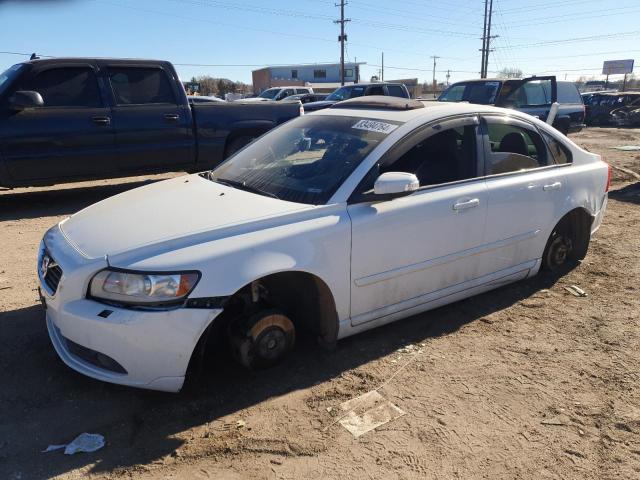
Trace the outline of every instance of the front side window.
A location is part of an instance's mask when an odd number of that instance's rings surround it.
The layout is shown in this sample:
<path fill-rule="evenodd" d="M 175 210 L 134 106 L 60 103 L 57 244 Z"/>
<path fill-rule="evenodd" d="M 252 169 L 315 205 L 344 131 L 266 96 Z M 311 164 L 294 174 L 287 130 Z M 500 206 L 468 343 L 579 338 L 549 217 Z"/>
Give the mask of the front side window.
<path fill-rule="evenodd" d="M 547 152 L 545 144 L 539 134 L 531 129 L 492 120 L 487 121 L 490 150 L 487 166 L 487 175 L 514 172 L 542 167 L 547 165 Z"/>
<path fill-rule="evenodd" d="M 339 116 L 302 116 L 271 131 L 233 156 L 209 174 L 209 178 L 219 183 L 288 201 L 309 204 L 325 204 L 345 180 L 364 159 L 400 123 Z"/>
<path fill-rule="evenodd" d="M 421 187 L 441 184 L 473 178 L 477 176 L 476 133 L 476 127 L 472 125 L 445 129 L 419 142 L 393 162 L 381 166 L 375 177 L 382 173 L 389 172 L 404 172 L 416 174 Z"/>
<path fill-rule="evenodd" d="M 117 105 L 146 104 L 175 104 L 176 102 L 171 85 L 166 74 L 162 69 L 156 68 L 130 67 L 108 67 L 108 74 L 115 100 Z"/>
<path fill-rule="evenodd" d="M 89 67 L 64 67 L 62 68 L 54 68 L 42 71 L 26 81 L 20 88 L 24 90 L 36 91 L 43 97 L 44 107 L 102 107 L 102 102 L 99 88 L 94 71 Z"/>
<path fill-rule="evenodd" d="M 5 92 L 15 78 L 17 78 L 20 73 L 24 68 L 24 64 L 16 64 L 6 70 L 0 74 L 0 96 Z"/>

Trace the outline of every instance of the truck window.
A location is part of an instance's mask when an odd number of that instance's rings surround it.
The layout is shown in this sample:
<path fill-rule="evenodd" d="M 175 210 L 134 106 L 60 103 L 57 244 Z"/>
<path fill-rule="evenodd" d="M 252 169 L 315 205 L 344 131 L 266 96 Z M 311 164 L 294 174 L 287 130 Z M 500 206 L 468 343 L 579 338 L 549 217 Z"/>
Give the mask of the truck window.
<path fill-rule="evenodd" d="M 170 83 L 165 72 L 161 69 L 157 68 L 131 67 L 108 67 L 108 74 L 116 104 L 119 105 L 142 104 L 176 104 L 176 100 Z"/>
<path fill-rule="evenodd" d="M 402 98 L 406 98 L 407 96 L 404 90 L 401 86 L 397 85 L 388 85 L 387 87 L 390 96 L 400 97 Z"/>
<path fill-rule="evenodd" d="M 96 77 L 91 67 L 62 67 L 48 69 L 40 72 L 28 79 L 19 87 L 23 90 L 37 91 L 43 97 L 44 107 L 102 107 L 100 92 Z"/>
<path fill-rule="evenodd" d="M 578 104 L 583 103 L 582 98 L 576 87 L 574 83 L 568 82 L 557 82 L 557 87 L 558 103 L 569 103 Z"/>
<path fill-rule="evenodd" d="M 505 123 L 487 120 L 490 146 L 490 152 L 487 164 L 488 175 L 514 172 L 547 166 L 547 150 L 541 136 L 532 130 Z"/>

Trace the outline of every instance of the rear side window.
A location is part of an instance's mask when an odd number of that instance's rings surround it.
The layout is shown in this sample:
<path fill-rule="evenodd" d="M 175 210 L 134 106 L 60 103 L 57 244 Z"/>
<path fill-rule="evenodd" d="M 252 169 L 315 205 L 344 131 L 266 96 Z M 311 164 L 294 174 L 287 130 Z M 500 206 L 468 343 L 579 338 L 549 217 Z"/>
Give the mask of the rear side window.
<path fill-rule="evenodd" d="M 385 95 L 384 88 L 381 86 L 372 86 L 371 88 L 370 86 L 366 93 L 367 96 L 372 95 Z"/>
<path fill-rule="evenodd" d="M 306 94 L 310 93 L 308 89 L 306 88 L 298 88 L 296 90 L 298 94 Z"/>
<path fill-rule="evenodd" d="M 36 91 L 42 96 L 45 107 L 102 107 L 102 102 L 96 76 L 93 70 L 88 67 L 65 67 L 45 70 L 37 74 L 22 85 L 21 89 Z"/>
<path fill-rule="evenodd" d="M 547 165 L 547 150 L 545 144 L 539 134 L 531 129 L 496 121 L 487 120 L 488 134 L 490 145 L 490 151 L 487 165 L 488 175 L 505 173 L 538 168 Z"/>
<path fill-rule="evenodd" d="M 168 103 L 175 104 L 176 100 L 170 83 L 165 72 L 161 69 L 157 68 L 125 67 L 109 67 L 108 72 L 116 104 L 120 105 L 141 104 L 164 104 Z"/>
<path fill-rule="evenodd" d="M 556 164 L 563 164 L 572 163 L 572 156 L 570 150 L 559 141 L 552 136 L 547 133 L 543 131 L 542 135 L 548 146 L 551 153 Z"/>
<path fill-rule="evenodd" d="M 406 98 L 407 96 L 404 90 L 401 86 L 397 85 L 389 85 L 387 86 L 389 93 L 389 95 L 392 96 Z"/>
<path fill-rule="evenodd" d="M 557 82 L 557 87 L 558 103 L 583 103 L 582 98 L 575 85 L 575 84 L 568 82 Z"/>

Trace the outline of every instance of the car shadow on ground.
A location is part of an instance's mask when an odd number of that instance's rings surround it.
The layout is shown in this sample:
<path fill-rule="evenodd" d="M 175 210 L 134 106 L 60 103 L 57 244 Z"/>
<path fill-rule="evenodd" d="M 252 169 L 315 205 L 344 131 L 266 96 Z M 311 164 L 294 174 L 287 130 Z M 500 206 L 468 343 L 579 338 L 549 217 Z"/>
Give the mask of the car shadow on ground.
<path fill-rule="evenodd" d="M 229 360 L 221 362 L 183 394 L 168 394 L 121 387 L 92 380 L 69 369 L 58 360 L 48 340 L 40 305 L 0 314 L 0 366 L 5 373 L 0 398 L 0 440 L 7 440 L 0 450 L 0 478 L 48 478 L 90 465 L 90 471 L 95 474 L 117 471 L 122 468 L 153 463 L 173 453 L 184 443 L 176 434 L 230 415 L 269 399 L 311 387 L 336 378 L 343 373 L 390 354 L 407 345 L 455 333 L 463 326 L 517 303 L 554 284 L 556 277 L 540 275 L 535 278 L 514 284 L 376 329 L 341 341 L 336 350 L 329 352 L 309 344 L 297 349 L 284 365 L 258 372 L 247 372 Z M 104 434 L 107 441 L 106 447 L 94 453 L 68 456 L 60 452 L 40 453 L 47 445 L 67 442 L 83 432 Z M 323 412 L 318 411 L 316 421 L 327 421 Z M 318 439 L 325 435 L 318 430 Z"/>
<path fill-rule="evenodd" d="M 625 187 L 615 190 L 609 191 L 609 197 L 618 201 L 632 203 L 637 205 L 640 204 L 640 182 L 636 182 L 625 186 Z"/>
<path fill-rule="evenodd" d="M 164 179 L 148 179 L 140 181 L 92 186 L 82 186 L 58 189 L 54 186 L 45 190 L 35 190 L 23 189 L 4 191 L 0 196 L 0 221 L 6 221 L 64 215 L 70 215 L 92 204 L 114 195 Z"/>

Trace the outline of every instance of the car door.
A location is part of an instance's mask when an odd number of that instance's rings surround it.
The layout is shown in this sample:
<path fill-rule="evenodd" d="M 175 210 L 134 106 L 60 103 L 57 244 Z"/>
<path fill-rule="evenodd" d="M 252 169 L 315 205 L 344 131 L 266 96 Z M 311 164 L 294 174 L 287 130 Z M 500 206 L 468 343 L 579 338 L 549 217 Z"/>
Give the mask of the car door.
<path fill-rule="evenodd" d="M 37 66 L 22 78 L 14 90 L 28 90 L 37 92 L 43 97 L 44 106 L 16 111 L 7 110 L 3 120 L 2 151 L 6 167 L 12 179 L 18 182 L 65 180 L 70 178 L 98 176 L 117 170 L 113 158 L 115 145 L 110 109 L 102 95 L 97 69 L 88 62 Z"/>
<path fill-rule="evenodd" d="M 520 80 L 511 80 L 504 82 L 496 102 L 496 106 L 515 109 L 521 111 L 545 121 L 547 118 L 551 105 L 558 100 L 556 76 L 547 76 L 545 77 L 531 77 Z"/>
<path fill-rule="evenodd" d="M 179 102 L 180 96 L 172 79 L 172 75 L 159 65 L 107 65 L 103 68 L 109 81 L 112 98 L 113 120 L 120 172 L 143 171 L 147 169 L 165 169 L 190 164 L 194 142 L 191 126 L 191 115 L 187 105 L 183 105 Z"/>
<path fill-rule="evenodd" d="M 468 117 L 446 121 L 421 129 L 404 141 L 371 170 L 352 197 L 348 210 L 352 223 L 351 304 L 352 325 L 356 325 L 423 304 L 448 294 L 449 289 L 462 289 L 466 283 L 482 274 L 477 267 L 477 251 L 482 249 L 487 209 L 487 194 L 485 182 L 478 174 L 482 167 L 478 165 L 477 117 Z M 391 171 L 415 173 L 422 188 L 406 196 L 389 200 L 372 198 L 368 193 L 379 174 Z"/>
<path fill-rule="evenodd" d="M 488 115 L 482 118 L 482 127 L 484 142 L 486 184 L 488 189 L 488 211 L 485 244 L 493 248 L 494 255 L 484 257 L 481 268 L 486 271 L 496 272 L 518 267 L 525 271 L 532 267 L 541 256 L 550 233 L 560 215 L 567 189 L 565 170 L 555 165 L 553 158 L 539 132 L 532 124 L 508 116 Z"/>

